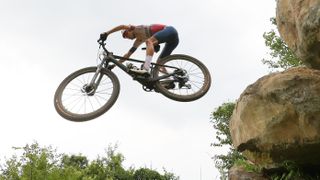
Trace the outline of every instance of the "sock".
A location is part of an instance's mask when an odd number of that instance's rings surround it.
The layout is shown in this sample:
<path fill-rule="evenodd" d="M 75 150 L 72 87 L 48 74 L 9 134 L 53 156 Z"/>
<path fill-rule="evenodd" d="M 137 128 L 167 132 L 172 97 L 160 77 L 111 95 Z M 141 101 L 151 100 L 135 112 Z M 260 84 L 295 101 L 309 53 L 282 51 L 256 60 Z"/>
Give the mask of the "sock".
<path fill-rule="evenodd" d="M 144 69 L 148 71 L 149 71 L 152 59 L 152 56 L 148 55 L 147 54 L 145 62 L 143 66 Z"/>

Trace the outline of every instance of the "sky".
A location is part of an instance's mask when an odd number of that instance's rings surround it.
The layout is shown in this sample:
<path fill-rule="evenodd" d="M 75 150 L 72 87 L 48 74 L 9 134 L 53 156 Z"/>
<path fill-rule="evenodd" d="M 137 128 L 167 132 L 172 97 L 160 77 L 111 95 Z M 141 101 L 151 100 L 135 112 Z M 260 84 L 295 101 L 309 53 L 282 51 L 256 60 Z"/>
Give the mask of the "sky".
<path fill-rule="evenodd" d="M 0 80 L 2 84 L 0 90 L 1 97 L 0 106 L 1 117 L 0 124 L 0 161 L 11 156 L 13 146 L 22 146 L 37 141 L 40 145 L 56 147 L 60 153 L 81 154 L 93 159 L 104 154 L 106 148 L 110 145 L 118 144 L 118 149 L 125 157 L 124 166 L 149 167 L 161 172 L 163 167 L 179 176 L 183 180 L 194 180 L 198 179 L 209 180 L 219 178 L 219 173 L 214 165 L 213 156 L 224 152 L 224 150 L 215 148 L 209 145 L 215 142 L 215 131 L 210 122 L 210 114 L 224 102 L 235 101 L 247 86 L 268 73 L 268 68 L 260 61 L 267 56 L 268 49 L 264 45 L 263 33 L 273 28 L 269 19 L 275 16 L 275 1 L 265 0 L 247 0 L 243 1 L 233 0 L 169 0 L 155 1 L 139 0 L 135 1 L 123 0 L 57 0 L 53 1 L 33 0 L 0 0 Z M 180 43 L 174 52 L 191 55 L 202 61 L 208 68 L 212 77 L 211 89 L 205 96 L 196 101 L 185 103 L 173 101 L 160 94 L 143 91 L 140 85 L 118 69 L 114 70 L 120 81 L 121 90 L 118 100 L 110 110 L 100 117 L 91 121 L 80 123 L 68 121 L 59 116 L 54 109 L 53 98 L 56 89 L 62 80 L 71 73 L 82 68 L 96 65 L 98 46 L 96 41 L 101 33 L 121 24 L 145 25 L 159 23 L 173 26 L 179 31 Z M 118 31 L 108 37 L 108 49 L 118 55 L 122 55 L 128 51 L 133 42 L 122 38 Z M 144 59 L 145 52 L 137 50 L 133 58 Z"/>

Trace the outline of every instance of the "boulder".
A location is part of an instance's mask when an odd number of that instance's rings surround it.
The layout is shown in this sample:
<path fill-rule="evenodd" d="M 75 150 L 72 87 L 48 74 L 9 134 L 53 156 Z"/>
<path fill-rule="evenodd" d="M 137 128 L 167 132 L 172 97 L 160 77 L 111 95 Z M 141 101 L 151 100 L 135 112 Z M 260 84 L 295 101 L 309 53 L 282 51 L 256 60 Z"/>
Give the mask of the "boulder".
<path fill-rule="evenodd" d="M 286 43 L 290 49 L 292 49 L 298 57 L 300 57 L 305 64 L 309 67 L 317 69 L 320 69 L 320 0 L 277 0 L 276 16 L 277 24 L 280 35 Z"/>
<path fill-rule="evenodd" d="M 233 145 L 247 157 L 250 161 L 268 168 L 275 168 L 286 160 L 295 162 L 300 165 L 307 165 L 316 166 L 320 165 L 320 71 L 303 67 L 299 67 L 280 72 L 270 74 L 261 78 L 253 84 L 247 87 L 238 100 L 232 116 L 230 120 L 230 129 Z"/>

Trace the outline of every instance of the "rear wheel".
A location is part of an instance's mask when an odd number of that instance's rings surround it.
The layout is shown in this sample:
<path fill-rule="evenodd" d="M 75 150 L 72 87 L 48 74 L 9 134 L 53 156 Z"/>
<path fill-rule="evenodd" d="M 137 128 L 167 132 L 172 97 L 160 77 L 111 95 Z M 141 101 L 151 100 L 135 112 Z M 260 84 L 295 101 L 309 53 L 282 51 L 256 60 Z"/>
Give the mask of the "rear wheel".
<path fill-rule="evenodd" d="M 181 72 L 180 73 L 172 77 L 158 81 L 155 85 L 156 89 L 165 96 L 171 99 L 184 102 L 193 101 L 198 99 L 205 95 L 208 91 L 210 87 L 211 83 L 211 77 L 209 72 L 205 65 L 198 60 L 190 56 L 177 54 L 168 56 L 158 61 L 157 64 L 172 66 L 178 68 L 179 70 L 172 68 L 160 66 L 156 66 L 153 73 L 153 77 L 159 77 L 166 74 L 172 73 L 175 71 Z"/>
<path fill-rule="evenodd" d="M 93 119 L 101 115 L 111 108 L 117 99 L 119 94 L 120 88 L 119 80 L 114 73 L 106 69 L 102 69 L 100 74 L 97 76 L 100 82 L 98 87 L 94 87 L 89 85 L 94 76 L 97 69 L 96 67 L 90 67 L 81 69 L 73 73 L 64 79 L 57 89 L 54 98 L 54 102 L 55 108 L 60 115 L 66 119 L 73 121 L 79 122 L 86 121 Z"/>

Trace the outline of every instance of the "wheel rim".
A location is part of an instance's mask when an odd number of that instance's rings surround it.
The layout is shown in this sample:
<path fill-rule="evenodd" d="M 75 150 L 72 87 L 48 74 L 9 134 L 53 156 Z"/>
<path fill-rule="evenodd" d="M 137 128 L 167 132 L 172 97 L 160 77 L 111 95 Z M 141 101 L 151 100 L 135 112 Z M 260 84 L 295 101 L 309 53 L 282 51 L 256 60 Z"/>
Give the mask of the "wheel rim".
<path fill-rule="evenodd" d="M 206 79 L 205 74 L 203 69 L 193 62 L 188 61 L 190 60 L 180 59 L 174 59 L 166 61 L 162 64 L 165 65 L 172 66 L 178 68 L 184 72 L 183 75 L 179 75 L 174 77 L 171 81 L 173 80 L 174 85 L 172 85 L 168 86 L 168 79 L 160 80 L 160 85 L 165 89 L 172 94 L 180 96 L 191 96 L 200 92 L 204 88 Z M 165 67 L 167 68 L 162 68 L 160 67 L 159 71 L 158 76 L 161 76 L 166 74 L 173 73 L 176 69 Z M 183 82 L 186 81 L 185 83 L 180 83 Z"/>
<path fill-rule="evenodd" d="M 61 94 L 61 104 L 64 109 L 70 113 L 74 115 L 86 115 L 97 111 L 103 107 L 107 103 L 111 97 L 114 89 L 112 81 L 109 77 L 104 74 L 103 75 L 98 88 L 88 86 L 95 73 L 96 72 L 86 72 L 79 75 L 70 81 L 66 86 Z"/>

